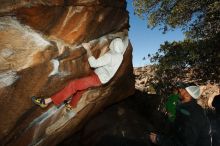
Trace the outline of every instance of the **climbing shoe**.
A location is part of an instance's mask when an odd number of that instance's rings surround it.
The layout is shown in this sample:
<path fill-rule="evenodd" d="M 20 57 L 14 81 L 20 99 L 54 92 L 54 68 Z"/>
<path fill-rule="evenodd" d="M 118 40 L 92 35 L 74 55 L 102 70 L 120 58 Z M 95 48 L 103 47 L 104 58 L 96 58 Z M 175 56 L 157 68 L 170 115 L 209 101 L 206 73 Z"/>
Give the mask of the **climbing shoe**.
<path fill-rule="evenodd" d="M 45 99 L 43 98 L 38 97 L 34 96 L 33 95 L 32 100 L 35 104 L 40 106 L 41 108 L 45 108 L 49 105 L 47 104 L 45 104 Z"/>
<path fill-rule="evenodd" d="M 73 109 L 71 105 L 67 103 L 66 105 L 65 103 L 65 107 L 67 111 L 71 111 Z"/>

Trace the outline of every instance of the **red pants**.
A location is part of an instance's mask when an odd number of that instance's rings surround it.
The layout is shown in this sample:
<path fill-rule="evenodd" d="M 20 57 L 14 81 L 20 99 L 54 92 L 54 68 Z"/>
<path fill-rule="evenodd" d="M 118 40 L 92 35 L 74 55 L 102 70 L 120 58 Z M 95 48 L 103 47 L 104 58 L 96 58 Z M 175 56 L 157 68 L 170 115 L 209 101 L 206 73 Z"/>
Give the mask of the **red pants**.
<path fill-rule="evenodd" d="M 78 79 L 72 81 L 65 87 L 57 93 L 51 97 L 52 100 L 55 105 L 59 105 L 60 104 L 65 100 L 71 96 L 73 95 L 72 100 L 71 98 L 70 105 L 73 107 L 75 107 L 80 99 L 80 98 L 87 88 L 92 87 L 96 87 L 101 85 L 101 83 L 98 77 L 95 73 L 94 73 L 89 76 Z"/>

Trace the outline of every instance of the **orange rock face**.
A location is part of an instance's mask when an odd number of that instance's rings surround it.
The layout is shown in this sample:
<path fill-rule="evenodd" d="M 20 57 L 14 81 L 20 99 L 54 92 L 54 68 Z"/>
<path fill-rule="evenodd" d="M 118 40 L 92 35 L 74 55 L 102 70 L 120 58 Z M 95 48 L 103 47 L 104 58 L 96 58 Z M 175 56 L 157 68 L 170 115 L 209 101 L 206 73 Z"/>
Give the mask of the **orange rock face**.
<path fill-rule="evenodd" d="M 61 89 L 71 80 L 88 75 L 92 70 L 88 64 L 86 50 L 82 47 L 81 43 L 88 42 L 92 45 L 92 52 L 96 58 L 108 51 L 104 46 L 109 43 L 113 39 L 121 36 L 120 32 L 124 33 L 123 36 L 127 35 L 123 30 L 128 28 L 128 13 L 127 13 L 124 0 L 118 0 L 113 2 L 112 0 L 78 0 L 74 1 L 70 0 L 40 0 L 32 1 L 26 0 L 6 1 L 1 1 L 0 10 L 0 109 L 0 143 L 4 145 L 55 145 L 70 134 L 80 129 L 86 122 L 91 117 L 105 107 L 126 97 L 134 93 L 134 82 L 132 62 L 132 48 L 130 44 L 125 52 L 123 62 L 117 73 L 109 83 L 100 87 L 89 89 L 83 96 L 74 110 L 68 113 L 63 105 L 56 107 L 52 105 L 46 109 L 41 109 L 32 103 L 30 97 L 34 95 L 39 96 L 50 96 Z"/>

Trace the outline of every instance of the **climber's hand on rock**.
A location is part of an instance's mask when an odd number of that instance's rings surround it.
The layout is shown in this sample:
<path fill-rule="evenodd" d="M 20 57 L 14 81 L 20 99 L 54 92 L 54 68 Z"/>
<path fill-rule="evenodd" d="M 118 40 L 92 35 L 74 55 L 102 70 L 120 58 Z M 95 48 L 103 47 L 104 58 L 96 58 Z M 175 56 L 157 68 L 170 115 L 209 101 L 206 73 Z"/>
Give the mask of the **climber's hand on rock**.
<path fill-rule="evenodd" d="M 91 49 L 90 51 L 91 45 L 88 43 L 82 43 L 82 45 L 87 51 L 87 53 L 88 57 L 92 56 L 92 54 Z"/>
<path fill-rule="evenodd" d="M 116 34 L 109 34 L 109 38 L 112 39 L 119 37 L 119 38 L 124 39 L 126 39 L 124 38 L 128 35 L 128 31 L 129 30 L 125 29 L 123 31 L 115 33 Z"/>
<path fill-rule="evenodd" d="M 82 45 L 86 50 L 90 50 L 91 46 L 89 43 L 82 43 Z"/>

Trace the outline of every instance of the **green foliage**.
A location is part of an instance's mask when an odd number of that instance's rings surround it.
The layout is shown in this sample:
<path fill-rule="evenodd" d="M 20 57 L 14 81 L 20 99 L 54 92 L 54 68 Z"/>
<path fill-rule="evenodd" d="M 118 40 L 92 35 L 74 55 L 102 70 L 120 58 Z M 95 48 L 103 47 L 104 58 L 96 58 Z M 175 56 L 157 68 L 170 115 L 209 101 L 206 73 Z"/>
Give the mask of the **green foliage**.
<path fill-rule="evenodd" d="M 166 42 L 160 46 L 160 49 L 154 54 L 148 56 L 157 68 L 155 79 L 158 82 L 152 83 L 157 93 L 162 95 L 162 99 L 166 99 L 167 94 L 174 83 L 179 80 L 182 81 L 187 80 L 187 82 L 192 82 L 203 83 L 209 80 L 220 84 L 220 13 L 220 0 L 134 0 L 133 3 L 135 10 L 135 14 L 146 20 L 149 28 L 159 27 L 164 32 L 178 28 L 182 28 L 186 35 L 186 39 L 184 41 L 176 42 Z"/>
<path fill-rule="evenodd" d="M 174 82 L 180 79 L 184 79 L 188 78 L 189 81 L 205 82 L 209 80 L 219 83 L 220 81 L 220 49 L 219 51 L 220 45 L 220 37 L 219 35 L 214 38 L 207 40 L 201 40 L 197 41 L 191 40 L 186 40 L 178 42 L 165 42 L 160 48 L 157 53 L 151 55 L 151 62 L 157 64 L 157 70 L 156 74 L 157 74 L 156 78 L 161 82 Z"/>
<path fill-rule="evenodd" d="M 187 36 L 191 38 L 208 38 L 212 37 L 216 35 L 220 32 L 220 0 L 134 0 L 133 3 L 135 10 L 135 14 L 142 18 L 146 18 L 147 20 L 148 27 L 153 28 L 159 26 L 165 32 L 168 30 L 177 28 L 178 27 L 182 28 L 186 33 Z"/>

